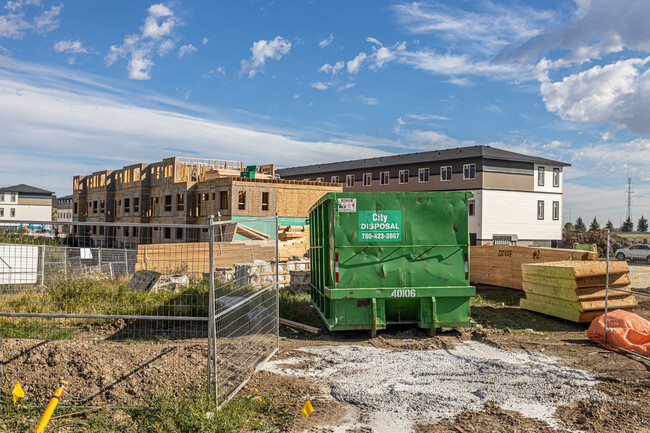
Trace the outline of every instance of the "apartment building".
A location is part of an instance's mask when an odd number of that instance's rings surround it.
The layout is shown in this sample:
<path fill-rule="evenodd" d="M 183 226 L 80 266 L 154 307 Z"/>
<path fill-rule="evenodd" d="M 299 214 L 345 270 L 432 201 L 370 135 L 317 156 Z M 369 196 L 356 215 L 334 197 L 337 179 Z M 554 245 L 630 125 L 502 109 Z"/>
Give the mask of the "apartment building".
<path fill-rule="evenodd" d="M 276 171 L 284 179 L 343 183 L 343 192 L 442 191 L 472 191 L 475 197 L 469 201 L 469 217 L 470 237 L 472 244 L 485 244 L 489 242 L 509 240 L 520 245 L 555 246 L 561 244 L 562 228 L 563 170 L 571 164 L 503 150 L 487 146 L 476 146 L 415 153 L 280 169 Z"/>
<path fill-rule="evenodd" d="M 11 221 L 25 221 L 48 222 L 52 220 L 52 202 L 53 192 L 24 184 L 20 184 L 4 188 L 0 188 L 0 221 L 4 222 Z"/>
<path fill-rule="evenodd" d="M 61 197 L 57 197 L 55 201 L 55 205 L 56 211 L 57 221 L 62 222 L 69 222 L 73 221 L 72 208 L 73 199 L 73 195 L 72 194 Z"/>
<path fill-rule="evenodd" d="M 154 224 L 206 224 L 209 214 L 226 221 L 254 217 L 279 216 L 280 225 L 304 225 L 310 208 L 324 193 L 342 191 L 342 185 L 328 182 L 301 182 L 277 179 L 273 165 L 263 165 L 249 173 L 243 162 L 193 158 L 171 157 L 158 162 L 133 164 L 117 170 L 103 170 L 85 176 L 81 175 L 73 177 L 73 220 L 92 222 L 152 223 L 152 227 L 141 227 L 92 225 L 85 229 L 95 245 L 110 246 L 130 244 L 207 241 L 207 230 L 188 228 L 157 228 Z M 252 227 L 264 231 L 267 227 Z"/>

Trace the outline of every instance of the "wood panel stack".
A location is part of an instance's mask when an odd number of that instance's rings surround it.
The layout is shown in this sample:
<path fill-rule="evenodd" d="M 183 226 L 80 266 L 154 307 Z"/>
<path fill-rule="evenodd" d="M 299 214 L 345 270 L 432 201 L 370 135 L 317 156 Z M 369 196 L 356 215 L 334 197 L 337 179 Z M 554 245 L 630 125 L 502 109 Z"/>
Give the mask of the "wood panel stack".
<path fill-rule="evenodd" d="M 282 259 L 287 259 L 293 256 L 302 258 L 306 256 L 309 249 L 309 226 L 287 226 L 283 227 L 280 227 L 279 236 L 279 240 L 281 241 L 280 250 L 280 255 Z"/>
<path fill-rule="evenodd" d="M 470 251 L 470 279 L 473 284 L 482 284 L 506 287 L 514 289 L 523 290 L 521 264 L 551 262 L 568 260 L 581 261 L 597 261 L 597 253 L 567 249 L 514 246 L 471 246 Z"/>
<path fill-rule="evenodd" d="M 520 300 L 520 307 L 529 310 L 576 322 L 590 322 L 596 317 L 604 313 L 605 306 L 607 262 L 594 261 L 564 261 L 538 264 L 522 264 L 523 287 L 527 297 Z M 609 287 L 621 290 L 630 290 L 629 268 L 625 262 L 609 262 Z M 637 301 L 632 294 L 610 289 L 608 297 L 608 309 L 626 309 L 631 310 L 637 307 Z"/>

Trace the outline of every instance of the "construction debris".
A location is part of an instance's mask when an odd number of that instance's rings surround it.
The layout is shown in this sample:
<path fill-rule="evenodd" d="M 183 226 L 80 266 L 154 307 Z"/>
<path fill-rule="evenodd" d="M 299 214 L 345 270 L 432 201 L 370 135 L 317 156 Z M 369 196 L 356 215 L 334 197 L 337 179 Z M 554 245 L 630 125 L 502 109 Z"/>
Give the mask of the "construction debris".
<path fill-rule="evenodd" d="M 514 289 L 523 290 L 521 264 L 554 262 L 566 260 L 589 261 L 597 260 L 598 255 L 592 252 L 564 249 L 536 247 L 510 246 L 471 246 L 470 251 L 470 279 L 473 284 L 482 284 L 506 287 Z"/>
<path fill-rule="evenodd" d="M 280 323 L 290 327 L 299 328 L 312 333 L 319 333 L 321 329 L 314 327 L 285 319 L 281 318 L 279 320 Z"/>
<path fill-rule="evenodd" d="M 526 294 L 526 298 L 520 300 L 520 306 L 526 309 L 576 322 L 589 322 L 604 312 L 605 307 L 607 263 L 591 261 L 580 262 L 572 261 L 565 261 L 539 264 L 522 264 L 523 288 Z M 609 262 L 609 286 L 618 290 L 609 290 L 608 298 L 608 309 L 633 309 L 637 307 L 636 298 L 630 294 L 619 290 L 630 290 L 629 268 L 625 262 Z"/>

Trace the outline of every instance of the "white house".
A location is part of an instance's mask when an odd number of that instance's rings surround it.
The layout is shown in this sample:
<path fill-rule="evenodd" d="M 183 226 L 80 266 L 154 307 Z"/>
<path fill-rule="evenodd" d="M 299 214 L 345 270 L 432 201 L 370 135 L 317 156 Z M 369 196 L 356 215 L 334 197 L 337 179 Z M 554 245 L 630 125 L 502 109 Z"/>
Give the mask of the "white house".
<path fill-rule="evenodd" d="M 48 222 L 52 220 L 52 200 L 53 192 L 23 184 L 13 186 L 4 188 L 0 188 L 0 222 L 25 221 Z"/>

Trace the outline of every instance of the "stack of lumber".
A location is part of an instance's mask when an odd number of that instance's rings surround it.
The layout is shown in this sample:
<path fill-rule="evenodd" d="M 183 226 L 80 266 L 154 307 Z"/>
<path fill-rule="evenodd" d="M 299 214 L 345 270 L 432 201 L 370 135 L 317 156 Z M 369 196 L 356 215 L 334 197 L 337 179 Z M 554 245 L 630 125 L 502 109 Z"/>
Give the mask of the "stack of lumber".
<path fill-rule="evenodd" d="M 506 287 L 514 289 L 523 290 L 521 264 L 551 262 L 567 260 L 580 261 L 586 260 L 591 261 L 597 260 L 597 253 L 567 249 L 514 246 L 497 246 L 470 246 L 470 279 L 473 284 L 482 284 Z"/>
<path fill-rule="evenodd" d="M 252 228 L 248 226 L 238 223 L 236 226 L 236 233 L 241 235 L 249 239 L 254 240 L 269 240 L 270 236 L 267 234 L 258 230 Z"/>
<path fill-rule="evenodd" d="M 520 307 L 529 310 L 576 322 L 590 322 L 596 317 L 604 313 L 605 306 L 607 262 L 593 261 L 563 261 L 538 264 L 522 264 L 523 286 L 527 298 L 520 300 Z M 625 262 L 609 262 L 609 287 L 622 290 L 630 290 L 629 268 Z M 608 299 L 608 306 L 609 310 L 620 309 L 633 309 L 637 307 L 637 301 L 633 295 L 616 290 L 609 290 Z"/>
<path fill-rule="evenodd" d="M 281 258 L 300 257 L 305 257 L 309 249 L 309 226 L 287 226 L 285 227 L 280 227 L 279 233 L 278 235 L 281 242 L 280 253 Z"/>

